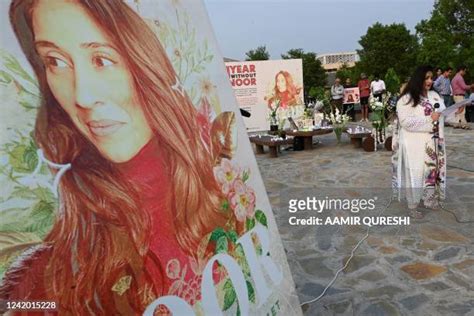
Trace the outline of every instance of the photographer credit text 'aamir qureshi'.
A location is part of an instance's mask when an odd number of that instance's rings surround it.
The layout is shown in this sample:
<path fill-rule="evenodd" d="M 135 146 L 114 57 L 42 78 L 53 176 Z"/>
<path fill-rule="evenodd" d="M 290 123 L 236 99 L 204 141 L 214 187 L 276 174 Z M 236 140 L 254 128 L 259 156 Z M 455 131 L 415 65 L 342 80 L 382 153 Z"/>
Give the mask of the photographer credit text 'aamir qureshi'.
<path fill-rule="evenodd" d="M 349 199 L 327 198 L 319 199 L 315 197 L 308 197 L 305 199 L 289 199 L 288 210 L 290 214 L 289 221 L 289 225 L 296 226 L 345 225 L 385 226 L 404 225 L 410 225 L 410 217 L 406 216 L 400 216 L 370 215 L 360 216 L 358 212 L 365 211 L 374 211 L 376 207 L 377 196 L 370 199 Z M 327 212 L 344 211 L 349 212 L 349 216 L 333 216 Z M 305 211 L 303 214 L 301 211 Z"/>

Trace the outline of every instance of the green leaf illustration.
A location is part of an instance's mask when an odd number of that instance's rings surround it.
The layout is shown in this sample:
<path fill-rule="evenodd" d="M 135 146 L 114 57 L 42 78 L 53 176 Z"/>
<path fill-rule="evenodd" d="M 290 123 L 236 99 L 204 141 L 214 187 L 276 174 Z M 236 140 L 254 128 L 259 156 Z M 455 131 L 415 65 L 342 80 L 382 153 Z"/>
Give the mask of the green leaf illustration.
<path fill-rule="evenodd" d="M 246 223 L 246 230 L 248 231 L 252 229 L 255 225 L 255 220 L 256 219 L 252 218 L 253 219 L 247 218 Z"/>
<path fill-rule="evenodd" d="M 249 171 L 247 170 L 245 170 L 242 175 L 242 181 L 245 182 L 249 179 L 250 175 Z"/>
<path fill-rule="evenodd" d="M 227 236 L 231 242 L 235 244 L 238 238 L 238 234 L 233 230 L 227 232 Z"/>
<path fill-rule="evenodd" d="M 262 210 L 256 210 L 255 217 L 256 220 L 261 224 L 266 227 L 268 227 L 267 224 L 267 220 L 266 216 Z"/>
<path fill-rule="evenodd" d="M 227 199 L 223 200 L 223 201 L 221 205 L 221 209 L 225 212 L 227 212 L 229 209 L 229 205 L 230 207 L 228 200 Z"/>
<path fill-rule="evenodd" d="M 10 258 L 15 256 L 29 248 L 42 242 L 40 238 L 36 234 L 32 233 L 19 232 L 9 231 L 0 231 L 0 263 L 3 262 L 8 261 Z"/>
<path fill-rule="evenodd" d="M 224 303 L 223 310 L 227 310 L 233 305 L 236 300 L 236 293 L 230 279 L 227 279 L 224 285 Z"/>
<path fill-rule="evenodd" d="M 222 236 L 217 240 L 216 247 L 216 253 L 227 253 L 228 251 L 228 241 L 226 235 Z"/>
<path fill-rule="evenodd" d="M 28 173 L 33 171 L 35 167 L 31 168 L 31 167 L 25 160 L 25 153 L 28 153 L 28 146 L 21 144 L 17 145 L 12 151 L 9 152 L 9 162 L 12 167 L 14 171 L 21 173 Z"/>
<path fill-rule="evenodd" d="M 4 65 L 14 74 L 31 83 L 36 86 L 38 86 L 36 80 L 31 77 L 23 68 L 16 58 L 10 54 L 5 52 L 6 51 L 0 51 L 0 55 L 3 60 Z"/>
<path fill-rule="evenodd" d="M 226 235 L 226 234 L 223 228 L 219 227 L 216 227 L 211 234 L 210 239 L 212 241 L 216 241 L 221 237 Z"/>
<path fill-rule="evenodd" d="M 27 227 L 27 231 L 35 233 L 42 237 L 43 237 L 48 233 L 52 226 L 54 222 L 54 207 L 50 204 L 43 201 L 39 201 L 32 213 L 30 220 L 31 224 Z"/>
<path fill-rule="evenodd" d="M 255 303 L 256 298 L 255 297 L 255 291 L 253 286 L 251 282 L 248 281 L 250 280 L 246 280 L 248 296 L 250 302 Z"/>
<path fill-rule="evenodd" d="M 6 84 L 12 82 L 13 78 L 12 76 L 3 70 L 0 70 L 0 82 Z"/>
<path fill-rule="evenodd" d="M 32 191 L 36 197 L 40 200 L 44 201 L 46 203 L 51 203 L 55 201 L 56 200 L 53 194 L 49 188 L 41 187 L 42 186 L 38 187 L 33 190 Z"/>
<path fill-rule="evenodd" d="M 29 248 L 39 244 L 43 241 L 35 234 L 33 233 L 18 232 L 12 231 L 0 231 L 0 278 L 2 278 L 5 272 L 18 256 Z"/>

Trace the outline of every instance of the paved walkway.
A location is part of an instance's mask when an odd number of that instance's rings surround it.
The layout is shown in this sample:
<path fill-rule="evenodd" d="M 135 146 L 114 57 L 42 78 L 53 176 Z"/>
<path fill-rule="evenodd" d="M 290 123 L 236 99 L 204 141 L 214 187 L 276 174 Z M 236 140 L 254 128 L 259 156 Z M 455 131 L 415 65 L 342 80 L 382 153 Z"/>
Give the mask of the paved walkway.
<path fill-rule="evenodd" d="M 370 229 L 368 238 L 360 245 L 352 259 L 333 285 L 320 300 L 303 306 L 306 315 L 474 315 L 474 223 L 459 224 L 453 215 L 442 210 L 427 212 L 423 220 L 411 220 L 410 225 L 402 226 L 374 226 Z M 321 199 L 334 197 L 351 198 L 367 198 L 376 197 L 376 209 L 371 211 L 359 211 L 359 216 L 406 216 L 405 204 L 394 201 L 389 204 L 391 195 L 390 184 L 391 178 L 390 153 L 381 148 L 377 152 L 369 153 L 352 147 L 347 136 L 343 136 L 343 143 L 337 146 L 334 134 L 318 138 L 322 141 L 311 151 L 283 151 L 279 158 L 270 158 L 266 155 L 257 155 L 257 159 L 276 218 L 301 303 L 319 296 L 338 270 L 345 264 L 353 248 L 367 234 L 367 226 L 324 226 L 291 226 L 288 222 L 290 217 L 330 216 L 351 217 L 355 214 L 346 211 L 318 214 L 314 211 L 299 212 L 292 214 L 288 212 L 288 200 L 313 196 Z M 460 221 L 474 221 L 474 131 L 468 131 L 446 128 L 449 196 L 444 209 L 452 210 Z"/>

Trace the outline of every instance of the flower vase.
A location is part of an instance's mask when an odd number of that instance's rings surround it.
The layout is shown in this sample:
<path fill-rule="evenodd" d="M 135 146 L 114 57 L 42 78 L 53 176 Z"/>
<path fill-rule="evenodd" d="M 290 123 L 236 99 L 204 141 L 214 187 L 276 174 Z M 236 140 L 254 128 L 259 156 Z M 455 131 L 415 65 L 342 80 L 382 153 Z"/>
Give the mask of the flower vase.
<path fill-rule="evenodd" d="M 275 132 L 277 132 L 279 129 L 278 122 L 276 116 L 277 115 L 271 115 L 270 118 L 270 131 Z"/>
<path fill-rule="evenodd" d="M 384 130 L 383 128 L 379 128 L 378 131 L 378 141 L 379 145 L 381 143 L 383 143 L 384 134 Z"/>

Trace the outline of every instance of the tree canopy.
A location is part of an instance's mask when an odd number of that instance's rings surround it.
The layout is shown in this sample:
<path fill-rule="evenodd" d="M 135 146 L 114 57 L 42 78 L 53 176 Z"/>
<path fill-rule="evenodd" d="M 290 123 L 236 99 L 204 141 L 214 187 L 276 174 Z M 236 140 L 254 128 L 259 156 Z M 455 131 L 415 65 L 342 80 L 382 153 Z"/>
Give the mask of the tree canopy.
<path fill-rule="evenodd" d="M 462 64 L 474 71 L 474 2 L 471 0 L 436 0 L 430 19 L 422 20 L 416 27 L 416 33 L 420 41 L 420 47 L 417 60 L 419 63 L 442 67 L 450 66 L 454 68 Z"/>
<path fill-rule="evenodd" d="M 268 60 L 270 57 L 270 55 L 266 48 L 265 44 L 264 46 L 260 46 L 258 47 L 254 50 L 248 50 L 250 51 L 246 52 L 246 56 L 247 56 L 245 60 L 248 61 L 264 60 Z"/>
<path fill-rule="evenodd" d="M 411 34 L 404 24 L 399 24 L 395 23 L 390 25 L 383 25 L 377 22 L 368 29 L 366 34 L 362 36 L 359 43 L 363 49 L 357 50 L 360 57 L 360 69 L 370 75 L 378 75 L 383 78 L 389 68 L 393 68 L 402 78 L 409 76 L 414 67 L 416 67 L 416 55 L 418 47 L 417 39 L 415 35 Z"/>

